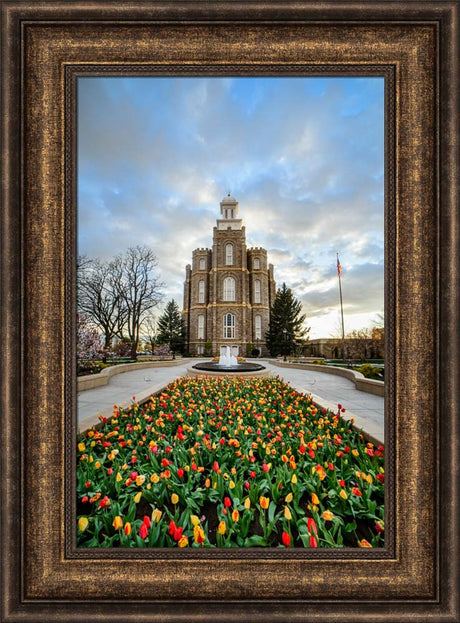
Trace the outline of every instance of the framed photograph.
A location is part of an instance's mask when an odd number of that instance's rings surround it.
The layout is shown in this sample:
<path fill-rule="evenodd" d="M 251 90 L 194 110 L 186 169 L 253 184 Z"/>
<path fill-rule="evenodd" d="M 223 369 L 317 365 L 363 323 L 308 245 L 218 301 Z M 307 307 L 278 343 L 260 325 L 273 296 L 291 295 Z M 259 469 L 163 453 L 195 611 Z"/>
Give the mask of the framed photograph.
<path fill-rule="evenodd" d="M 458 220 L 458 2 L 335 3 L 126 2 L 81 4 L 48 2 L 37 4 L 13 0 L 3 3 L 3 154 L 4 173 L 2 223 L 2 426 L 2 621 L 75 621 L 87 618 L 115 621 L 241 620 L 320 621 L 332 619 L 401 621 L 460 620 L 458 593 L 458 418 L 455 405 L 458 394 Z M 381 547 L 314 548 L 310 547 L 156 548 L 78 547 L 76 473 L 78 446 L 76 351 L 77 234 L 83 193 L 90 203 L 97 193 L 91 187 L 91 165 L 86 171 L 86 190 L 81 183 L 84 131 L 78 124 L 83 100 L 90 111 L 96 110 L 102 93 L 82 85 L 141 80 L 239 81 L 376 80 L 383 84 L 385 194 L 385 537 Z M 97 151 L 92 167 L 110 167 L 110 141 L 101 142 L 97 118 L 102 108 L 87 117 L 95 124 L 93 135 Z M 231 186 L 221 194 L 221 217 L 233 227 L 238 204 Z M 222 326 L 225 349 L 238 329 L 231 320 Z M 130 150 L 130 122 L 120 118 L 118 130 Z M 92 235 L 104 227 L 93 205 Z M 199 318 L 193 354 L 200 355 Z M 163 165 L 169 176 L 175 162 L 165 158 Z M 231 358 L 232 349 L 211 354 Z M 168 104 L 164 92 L 155 106 Z M 233 286 L 224 285 L 230 301 Z M 285 88 L 287 100 L 296 97 Z"/>
<path fill-rule="evenodd" d="M 392 82 L 381 75 L 352 76 L 305 75 L 304 66 L 300 73 L 222 77 L 198 75 L 104 77 L 80 72 L 76 82 L 77 116 L 77 237 L 78 257 L 77 280 L 78 441 L 77 448 L 77 547 L 138 547 L 225 548 L 245 547 L 356 548 L 381 549 L 385 544 L 385 447 L 383 362 L 385 141 L 391 154 L 391 133 L 384 133 L 385 89 L 391 107 Z M 387 201 L 387 246 L 394 246 L 394 201 Z M 234 191 L 222 193 L 232 179 Z"/>

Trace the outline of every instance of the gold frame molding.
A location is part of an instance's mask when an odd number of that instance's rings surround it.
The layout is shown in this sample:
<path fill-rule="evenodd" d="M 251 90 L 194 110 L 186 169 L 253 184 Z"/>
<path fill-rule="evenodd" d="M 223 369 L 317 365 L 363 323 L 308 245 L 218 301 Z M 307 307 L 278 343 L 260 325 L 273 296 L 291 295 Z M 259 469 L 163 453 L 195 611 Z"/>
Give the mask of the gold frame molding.
<path fill-rule="evenodd" d="M 283 2 L 183 0 L 124 2 L 95 0 L 91 2 L 4 0 L 2 4 L 2 153 L 4 172 L 1 242 L 2 310 L 2 388 L 1 507 L 2 621 L 188 621 L 328 621 L 340 618 L 356 621 L 460 621 L 458 586 L 459 572 L 458 410 L 459 297 L 458 278 L 459 240 L 459 109 L 458 1 Z M 171 75 L 286 74 L 384 75 L 386 82 L 387 145 L 386 162 L 386 308 L 390 318 L 387 357 L 391 368 L 385 403 L 386 414 L 388 535 L 381 551 L 334 550 L 327 552 L 243 551 L 151 552 L 81 551 L 74 548 L 73 476 L 76 403 L 76 382 L 72 356 L 74 348 L 76 193 L 74 132 L 77 76 L 87 74 Z"/>

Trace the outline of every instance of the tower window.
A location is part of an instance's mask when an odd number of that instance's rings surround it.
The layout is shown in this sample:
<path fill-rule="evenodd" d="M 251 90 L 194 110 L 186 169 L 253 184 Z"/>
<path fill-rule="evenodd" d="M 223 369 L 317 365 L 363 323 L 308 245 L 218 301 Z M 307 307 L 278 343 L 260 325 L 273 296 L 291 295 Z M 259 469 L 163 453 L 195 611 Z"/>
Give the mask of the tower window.
<path fill-rule="evenodd" d="M 199 315 L 198 318 L 198 339 L 204 339 L 204 315 Z"/>
<path fill-rule="evenodd" d="M 233 245 L 230 243 L 229 242 L 226 246 L 226 265 L 233 265 Z"/>
<path fill-rule="evenodd" d="M 255 280 L 254 285 L 254 303 L 260 303 L 261 301 L 261 284 L 260 280 Z"/>
<path fill-rule="evenodd" d="M 224 315 L 223 320 L 223 338 L 235 338 L 235 316 L 229 313 Z"/>
<path fill-rule="evenodd" d="M 259 258 L 255 258 L 253 262 L 253 268 L 256 269 L 260 269 L 260 262 Z"/>
<path fill-rule="evenodd" d="M 224 279 L 223 286 L 223 300 L 226 301 L 234 301 L 235 299 L 235 279 L 232 277 L 228 277 Z"/>
<path fill-rule="evenodd" d="M 262 337 L 262 324 L 261 320 L 262 320 L 260 315 L 256 315 L 255 318 L 255 339 L 261 339 Z"/>
<path fill-rule="evenodd" d="M 205 259 L 203 258 L 202 257 L 199 261 L 199 270 L 205 270 L 206 265 L 205 264 Z"/>
<path fill-rule="evenodd" d="M 205 301 L 205 283 L 202 279 L 199 283 L 199 298 L 198 302 L 200 303 L 204 303 Z"/>

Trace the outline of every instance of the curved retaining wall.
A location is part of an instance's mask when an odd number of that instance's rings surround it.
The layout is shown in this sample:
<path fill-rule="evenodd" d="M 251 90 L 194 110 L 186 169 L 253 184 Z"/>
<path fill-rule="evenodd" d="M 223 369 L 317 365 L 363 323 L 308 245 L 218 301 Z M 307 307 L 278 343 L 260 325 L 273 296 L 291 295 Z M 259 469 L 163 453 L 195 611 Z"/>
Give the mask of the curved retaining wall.
<path fill-rule="evenodd" d="M 384 383 L 385 382 L 366 378 L 360 373 L 350 369 L 323 365 L 304 363 L 306 364 L 292 363 L 276 360 L 270 360 L 270 363 L 277 366 L 282 367 L 301 369 L 305 369 L 344 377 L 350 379 L 355 383 L 356 389 L 379 396 L 384 396 Z"/>
<path fill-rule="evenodd" d="M 81 391 L 88 390 L 103 386 L 108 384 L 110 378 L 114 375 L 139 369 L 161 367 L 168 367 L 181 365 L 185 362 L 183 359 L 177 359 L 175 360 L 171 360 L 148 362 L 140 362 L 114 365 L 104 369 L 99 373 L 95 375 L 82 376 L 77 378 L 77 391 Z"/>

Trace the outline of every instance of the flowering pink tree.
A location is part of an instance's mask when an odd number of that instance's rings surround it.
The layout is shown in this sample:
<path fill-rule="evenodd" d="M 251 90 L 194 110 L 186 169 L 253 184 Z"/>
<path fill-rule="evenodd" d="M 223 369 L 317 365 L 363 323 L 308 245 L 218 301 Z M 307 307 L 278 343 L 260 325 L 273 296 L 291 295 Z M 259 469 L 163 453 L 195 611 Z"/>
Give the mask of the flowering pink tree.
<path fill-rule="evenodd" d="M 89 321 L 84 315 L 78 314 L 77 317 L 77 362 L 79 371 L 87 370 L 90 371 L 93 367 L 93 361 L 107 356 L 107 352 L 103 347 L 102 339 L 100 334 L 97 329 L 90 325 Z"/>

